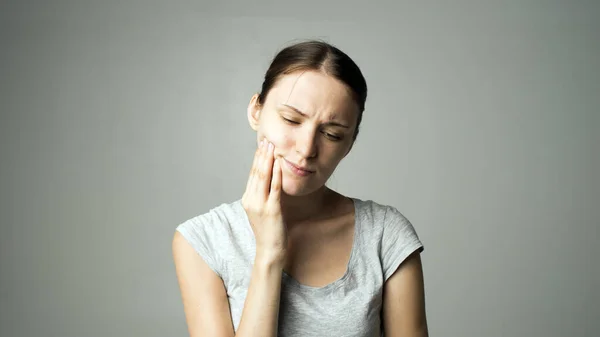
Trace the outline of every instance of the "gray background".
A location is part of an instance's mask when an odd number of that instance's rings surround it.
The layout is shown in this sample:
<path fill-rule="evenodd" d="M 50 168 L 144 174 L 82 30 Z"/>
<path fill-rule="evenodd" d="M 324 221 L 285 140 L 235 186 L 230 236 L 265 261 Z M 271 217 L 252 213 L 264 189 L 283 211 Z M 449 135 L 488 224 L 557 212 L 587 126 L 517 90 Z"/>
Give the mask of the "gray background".
<path fill-rule="evenodd" d="M 591 1 L 298 1 L 289 3 L 265 1 L 222 3 L 179 1 L 3 1 L 0 5 L 0 188 L 0 336 L 185 336 L 186 328 L 171 255 L 171 240 L 176 225 L 217 205 L 242 196 L 255 144 L 244 112 L 251 95 L 260 88 L 262 76 L 275 52 L 295 39 L 320 38 L 335 44 L 354 58 L 367 77 L 370 93 L 359 140 L 330 181 L 330 186 L 346 194 L 396 206 L 413 222 L 426 247 L 424 256 L 428 316 L 431 336 L 600 336 L 600 250 L 599 246 L 600 170 L 600 5 Z"/>

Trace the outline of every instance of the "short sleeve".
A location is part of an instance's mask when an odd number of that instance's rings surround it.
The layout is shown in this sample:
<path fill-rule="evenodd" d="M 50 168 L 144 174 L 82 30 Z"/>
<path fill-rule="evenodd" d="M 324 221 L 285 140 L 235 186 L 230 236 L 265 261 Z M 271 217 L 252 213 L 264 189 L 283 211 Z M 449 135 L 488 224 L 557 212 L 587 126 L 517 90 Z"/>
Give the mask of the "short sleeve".
<path fill-rule="evenodd" d="M 395 208 L 387 205 L 384 218 L 381 245 L 381 260 L 384 277 L 384 281 L 387 281 L 394 273 L 403 261 L 415 251 L 423 252 L 424 248 L 413 226 L 408 219 L 404 216 Z"/>
<path fill-rule="evenodd" d="M 217 237 L 219 224 L 214 221 L 218 221 L 218 217 L 214 216 L 210 212 L 205 214 L 195 217 L 184 222 L 177 226 L 176 230 L 183 236 L 206 263 L 217 275 L 222 278 L 222 265 L 221 260 L 218 256 L 218 245 L 221 240 Z"/>

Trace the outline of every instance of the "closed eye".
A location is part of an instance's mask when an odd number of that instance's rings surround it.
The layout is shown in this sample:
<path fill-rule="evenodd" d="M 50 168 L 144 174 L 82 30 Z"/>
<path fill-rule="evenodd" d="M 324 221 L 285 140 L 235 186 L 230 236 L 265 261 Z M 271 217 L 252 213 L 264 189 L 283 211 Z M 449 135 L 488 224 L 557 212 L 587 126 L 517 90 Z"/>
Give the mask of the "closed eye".
<path fill-rule="evenodd" d="M 338 141 L 342 140 L 342 137 L 337 135 L 333 134 L 323 131 L 323 135 L 328 139 L 332 141 Z M 285 123 L 293 125 L 298 125 L 301 123 L 300 122 L 289 119 L 285 117 L 281 116 Z"/>
<path fill-rule="evenodd" d="M 281 118 L 287 123 L 295 125 L 301 124 L 300 123 L 286 118 L 284 117 Z"/>
<path fill-rule="evenodd" d="M 342 137 L 332 134 L 325 132 L 324 131 L 324 135 L 329 139 L 333 141 L 339 141 L 343 138 Z"/>

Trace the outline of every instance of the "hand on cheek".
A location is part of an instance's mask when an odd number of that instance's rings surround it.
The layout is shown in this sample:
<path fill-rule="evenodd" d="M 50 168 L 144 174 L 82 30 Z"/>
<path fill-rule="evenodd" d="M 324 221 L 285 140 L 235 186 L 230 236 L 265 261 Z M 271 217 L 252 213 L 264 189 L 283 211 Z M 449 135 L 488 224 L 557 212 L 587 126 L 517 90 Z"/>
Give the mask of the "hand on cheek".
<path fill-rule="evenodd" d="M 279 149 L 277 145 L 277 142 L 273 142 L 272 140 L 267 137 L 263 135 L 260 135 L 259 138 L 259 142 L 263 140 L 264 140 L 268 143 L 266 144 L 270 143 L 273 144 L 274 148 L 273 154 L 275 159 L 278 160 L 282 158 L 282 156 L 279 152 Z"/>
<path fill-rule="evenodd" d="M 271 260 L 276 259 L 280 261 L 284 259 L 287 246 L 287 237 L 285 224 L 283 220 L 280 202 L 282 188 L 281 169 L 278 161 L 274 159 L 273 153 L 274 147 L 264 138 L 257 148 L 245 191 L 242 200 L 242 204 L 247 214 L 255 236 L 257 258 L 265 258 Z"/>

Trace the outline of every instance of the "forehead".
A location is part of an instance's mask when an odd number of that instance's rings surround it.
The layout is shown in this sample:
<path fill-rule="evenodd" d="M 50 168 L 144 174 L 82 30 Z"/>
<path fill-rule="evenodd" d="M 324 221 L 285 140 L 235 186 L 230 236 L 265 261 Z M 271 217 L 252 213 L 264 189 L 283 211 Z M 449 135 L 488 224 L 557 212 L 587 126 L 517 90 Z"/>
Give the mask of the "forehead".
<path fill-rule="evenodd" d="M 352 96 L 351 91 L 344 83 L 324 73 L 315 71 L 304 71 L 285 75 L 279 79 L 269 94 L 269 103 L 278 106 L 285 104 L 292 106 L 311 116 L 316 115 L 324 117 L 328 119 L 334 118 L 346 120 L 349 122 L 355 119 L 358 113 L 358 107 Z"/>

